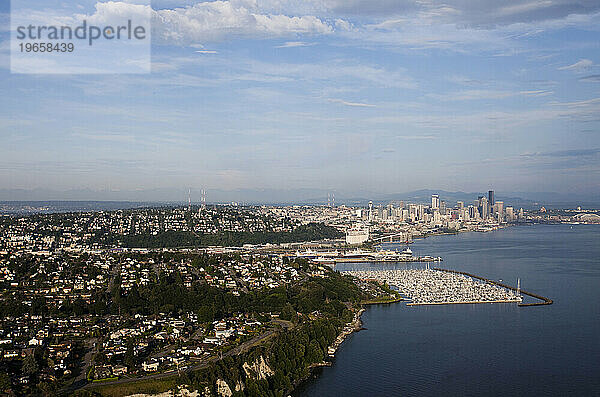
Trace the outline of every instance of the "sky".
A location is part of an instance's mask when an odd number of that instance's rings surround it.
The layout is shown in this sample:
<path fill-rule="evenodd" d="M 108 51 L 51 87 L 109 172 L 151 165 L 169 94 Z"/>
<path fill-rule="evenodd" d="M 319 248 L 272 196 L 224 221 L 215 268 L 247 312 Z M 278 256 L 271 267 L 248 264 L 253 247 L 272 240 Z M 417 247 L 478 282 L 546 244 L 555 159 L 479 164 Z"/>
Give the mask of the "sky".
<path fill-rule="evenodd" d="M 10 70 L 10 10 L 5 0 L 0 5 L 0 190 L 106 191 L 205 190 L 265 190 L 319 189 L 350 194 L 354 192 L 393 193 L 427 188 L 457 191 L 555 192 L 600 196 L 600 1 L 512 0 L 499 2 L 475 0 L 229 0 L 205 2 L 194 0 L 152 0 L 152 73 L 146 74 L 13 74 Z M 100 3 L 87 0 L 79 2 L 85 15 L 108 20 L 135 1 Z M 43 12 L 46 1 L 32 0 Z"/>

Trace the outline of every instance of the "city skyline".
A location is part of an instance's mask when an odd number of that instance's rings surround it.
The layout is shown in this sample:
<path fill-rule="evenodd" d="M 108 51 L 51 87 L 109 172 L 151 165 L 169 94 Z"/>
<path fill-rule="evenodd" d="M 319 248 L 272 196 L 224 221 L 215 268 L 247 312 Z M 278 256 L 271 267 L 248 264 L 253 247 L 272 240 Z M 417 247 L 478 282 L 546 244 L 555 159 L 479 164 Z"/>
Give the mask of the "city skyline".
<path fill-rule="evenodd" d="M 201 2 L 184 0 L 153 1 L 153 73 L 146 75 L 22 75 L 9 73 L 9 28 L 0 30 L 0 84 L 2 91 L 0 186 L 5 191 L 34 191 L 149 192 L 148 201 L 157 200 L 152 191 L 199 189 L 230 191 L 249 189 L 272 191 L 307 190 L 387 194 L 430 188 L 450 191 L 485 192 L 490 185 L 500 192 L 555 192 L 594 198 L 600 194 L 600 103 L 599 78 L 600 6 L 595 2 L 541 2 L 512 1 L 504 6 L 482 2 L 466 6 L 460 2 L 312 1 L 244 1 Z M 112 2 L 96 9 L 97 1 L 81 1 L 76 12 L 108 21 L 127 3 Z M 5 2 L 0 7 L 2 26 L 8 26 L 9 10 Z M 32 1 L 31 5 L 47 12 L 48 2 Z"/>

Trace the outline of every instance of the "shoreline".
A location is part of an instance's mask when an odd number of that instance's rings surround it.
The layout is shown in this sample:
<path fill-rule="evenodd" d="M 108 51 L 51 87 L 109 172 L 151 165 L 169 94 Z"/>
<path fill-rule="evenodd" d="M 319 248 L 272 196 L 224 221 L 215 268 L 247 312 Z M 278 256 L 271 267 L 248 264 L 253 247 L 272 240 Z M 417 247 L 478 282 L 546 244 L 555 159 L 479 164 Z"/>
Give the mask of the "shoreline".
<path fill-rule="evenodd" d="M 383 305 L 397 303 L 405 300 L 401 297 L 395 300 L 382 302 L 367 302 L 361 303 L 361 307 L 355 313 L 353 318 L 350 322 L 346 323 L 341 332 L 340 332 L 331 346 L 329 346 L 323 361 L 313 364 L 309 367 L 310 371 L 309 375 L 305 378 L 299 381 L 293 388 L 289 396 L 296 396 L 299 387 L 310 380 L 311 376 L 315 375 L 315 370 L 325 367 L 332 367 L 335 363 L 331 360 L 335 358 L 335 354 L 344 341 L 352 334 L 367 329 L 363 328 L 362 315 L 366 310 L 368 306 L 377 305 Z"/>

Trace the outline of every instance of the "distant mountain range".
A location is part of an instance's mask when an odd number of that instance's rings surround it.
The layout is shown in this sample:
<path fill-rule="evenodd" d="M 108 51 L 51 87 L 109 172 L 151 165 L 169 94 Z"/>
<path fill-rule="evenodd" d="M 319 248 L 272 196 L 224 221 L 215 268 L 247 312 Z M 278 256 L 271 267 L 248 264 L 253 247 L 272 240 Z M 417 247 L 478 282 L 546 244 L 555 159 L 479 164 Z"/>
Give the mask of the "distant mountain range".
<path fill-rule="evenodd" d="M 97 190 L 85 189 L 64 191 L 37 189 L 32 190 L 14 189 L 0 189 L 0 200 L 5 205 L 18 201 L 20 205 L 38 206 L 40 202 L 73 210 L 131 208 L 150 205 L 188 203 L 188 189 L 181 189 L 156 189 L 124 191 L 120 190 Z M 207 190 L 207 203 L 225 203 L 236 202 L 240 204 L 293 204 L 316 205 L 327 204 L 329 191 L 321 189 L 237 189 L 235 190 Z M 367 205 L 370 200 L 379 205 L 402 201 L 406 203 L 430 203 L 432 194 L 439 194 L 441 200 L 445 200 L 448 206 L 454 206 L 457 200 L 469 205 L 481 195 L 487 196 L 487 192 L 452 192 L 440 190 L 423 189 L 404 193 L 375 193 L 364 191 L 347 192 L 343 191 L 335 191 L 335 205 Z M 581 206 L 587 208 L 600 206 L 600 196 L 591 194 L 587 195 L 576 195 L 551 192 L 504 192 L 498 191 L 495 195 L 497 201 L 503 201 L 506 206 L 510 205 L 527 209 L 543 206 L 550 207 L 572 207 Z M 190 197 L 195 205 L 201 201 L 201 189 L 192 189 Z"/>

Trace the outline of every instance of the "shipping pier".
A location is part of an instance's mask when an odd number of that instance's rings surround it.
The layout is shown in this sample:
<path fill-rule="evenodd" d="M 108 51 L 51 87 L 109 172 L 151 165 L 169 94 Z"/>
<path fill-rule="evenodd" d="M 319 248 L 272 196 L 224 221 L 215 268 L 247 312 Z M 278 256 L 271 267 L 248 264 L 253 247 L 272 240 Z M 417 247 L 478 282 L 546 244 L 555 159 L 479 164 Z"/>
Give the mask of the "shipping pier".
<path fill-rule="evenodd" d="M 368 251 L 359 249 L 349 250 L 343 252 L 335 251 L 322 252 L 309 250 L 302 252 L 296 251 L 295 255 L 292 254 L 287 256 L 307 259 L 315 263 L 332 264 L 353 262 L 357 263 L 362 262 L 424 262 L 429 263 L 442 261 L 442 257 L 424 256 L 415 256 L 408 246 L 405 250 L 401 251 L 382 250 L 376 251 Z"/>

